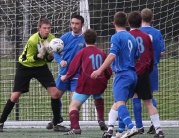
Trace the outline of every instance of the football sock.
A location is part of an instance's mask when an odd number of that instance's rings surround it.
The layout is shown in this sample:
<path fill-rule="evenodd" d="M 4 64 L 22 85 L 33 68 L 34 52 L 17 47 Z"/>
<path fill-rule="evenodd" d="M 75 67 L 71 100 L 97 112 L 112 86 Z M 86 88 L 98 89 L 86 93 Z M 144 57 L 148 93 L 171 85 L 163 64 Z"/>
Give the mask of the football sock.
<path fill-rule="evenodd" d="M 53 118 L 54 116 L 53 123 L 55 127 L 59 122 L 59 115 L 60 111 L 59 104 L 59 99 L 55 99 L 51 98 L 51 106 L 53 113 Z"/>
<path fill-rule="evenodd" d="M 74 129 L 80 129 L 79 122 L 79 112 L 76 110 L 72 110 L 69 114 L 71 123 L 71 127 Z"/>
<path fill-rule="evenodd" d="M 59 115 L 61 116 L 62 112 L 61 113 L 62 103 L 60 99 L 59 102 L 59 107 L 60 111 Z"/>
<path fill-rule="evenodd" d="M 95 99 L 94 102 L 98 116 L 98 122 L 103 121 L 104 121 L 104 99 L 102 98 L 98 98 L 100 99 Z"/>
<path fill-rule="evenodd" d="M 11 111 L 13 108 L 15 104 L 13 101 L 12 103 L 10 99 L 8 99 L 6 104 L 4 108 L 0 119 L 0 123 L 4 123 L 6 121 L 8 116 L 11 112 Z"/>
<path fill-rule="evenodd" d="M 115 123 L 118 117 L 118 111 L 111 109 L 108 115 L 108 130 L 113 130 Z"/>
<path fill-rule="evenodd" d="M 121 133 L 124 131 L 125 131 L 125 125 L 121 118 L 118 119 L 119 127 L 118 132 Z"/>
<path fill-rule="evenodd" d="M 129 112 L 126 106 L 127 105 L 122 105 L 118 107 L 118 118 L 122 118 L 121 119 L 124 123 L 126 127 L 127 125 L 128 129 L 132 129 L 134 126 L 134 124 L 133 124 L 131 119 L 130 116 Z"/>
<path fill-rule="evenodd" d="M 133 102 L 133 111 L 136 125 L 137 128 L 142 128 L 143 127 L 142 120 L 142 111 L 141 100 L 137 98 L 133 98 L 132 100 Z"/>
<path fill-rule="evenodd" d="M 157 133 L 161 130 L 161 127 L 159 118 L 159 114 L 155 114 L 155 115 L 150 116 L 151 121 L 152 121 L 154 126 Z"/>
<path fill-rule="evenodd" d="M 155 99 L 156 98 L 152 98 L 152 102 L 155 107 L 157 108 L 157 103 Z"/>

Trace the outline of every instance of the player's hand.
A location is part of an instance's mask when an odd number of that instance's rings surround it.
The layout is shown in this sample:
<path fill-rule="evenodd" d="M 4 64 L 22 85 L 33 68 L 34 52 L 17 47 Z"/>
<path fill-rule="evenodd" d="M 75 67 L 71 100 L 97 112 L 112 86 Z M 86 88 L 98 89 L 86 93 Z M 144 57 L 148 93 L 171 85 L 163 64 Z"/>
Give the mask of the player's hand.
<path fill-rule="evenodd" d="M 60 67 L 66 67 L 67 65 L 67 61 L 63 60 L 60 62 Z"/>
<path fill-rule="evenodd" d="M 61 79 L 64 83 L 67 79 L 66 78 L 66 75 L 62 75 L 64 76 L 61 76 Z"/>
<path fill-rule="evenodd" d="M 97 71 L 93 71 L 91 75 L 91 78 L 96 79 L 101 73 L 101 71 L 99 70 L 95 70 Z"/>

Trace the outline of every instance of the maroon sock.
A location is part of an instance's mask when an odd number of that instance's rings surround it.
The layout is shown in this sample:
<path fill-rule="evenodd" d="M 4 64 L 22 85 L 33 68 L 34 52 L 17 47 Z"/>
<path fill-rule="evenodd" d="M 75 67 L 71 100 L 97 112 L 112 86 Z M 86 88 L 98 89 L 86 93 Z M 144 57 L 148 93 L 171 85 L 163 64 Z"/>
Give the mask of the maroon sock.
<path fill-rule="evenodd" d="M 77 110 L 72 110 L 69 114 L 71 123 L 71 127 L 74 129 L 80 129 L 79 122 L 79 114 Z"/>
<path fill-rule="evenodd" d="M 95 104 L 98 116 L 98 122 L 103 121 L 104 121 L 104 99 L 102 98 L 98 99 L 97 98 L 94 102 L 94 104 Z"/>

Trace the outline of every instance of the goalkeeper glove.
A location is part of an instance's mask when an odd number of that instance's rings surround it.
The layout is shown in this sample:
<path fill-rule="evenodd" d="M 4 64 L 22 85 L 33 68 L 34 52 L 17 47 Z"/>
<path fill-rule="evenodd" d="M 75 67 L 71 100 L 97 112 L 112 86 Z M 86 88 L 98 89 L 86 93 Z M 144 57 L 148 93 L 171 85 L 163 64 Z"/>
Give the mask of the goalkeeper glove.
<path fill-rule="evenodd" d="M 38 52 L 37 57 L 43 59 L 43 58 L 46 53 L 46 47 L 45 46 L 41 41 L 39 46 L 39 43 L 37 46 L 39 54 Z"/>
<path fill-rule="evenodd" d="M 51 56 L 53 56 L 54 52 L 50 49 L 49 44 L 49 43 L 46 39 L 43 43 L 44 47 L 45 46 L 47 53 Z"/>

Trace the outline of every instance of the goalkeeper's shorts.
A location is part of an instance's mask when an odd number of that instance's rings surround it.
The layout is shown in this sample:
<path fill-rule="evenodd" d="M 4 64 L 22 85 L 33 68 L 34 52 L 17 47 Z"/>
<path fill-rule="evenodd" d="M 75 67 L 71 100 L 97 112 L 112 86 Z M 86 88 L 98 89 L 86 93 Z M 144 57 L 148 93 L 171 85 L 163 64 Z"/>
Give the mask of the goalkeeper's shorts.
<path fill-rule="evenodd" d="M 32 78 L 34 78 L 38 80 L 41 84 L 43 86 L 46 88 L 49 87 L 55 87 L 56 85 L 52 74 L 47 65 L 47 64 L 43 66 L 39 67 L 26 67 L 19 63 L 17 67 L 17 69 L 15 77 L 13 92 L 17 92 L 18 91 L 24 93 L 24 92 L 28 92 L 29 90 L 29 85 Z"/>

